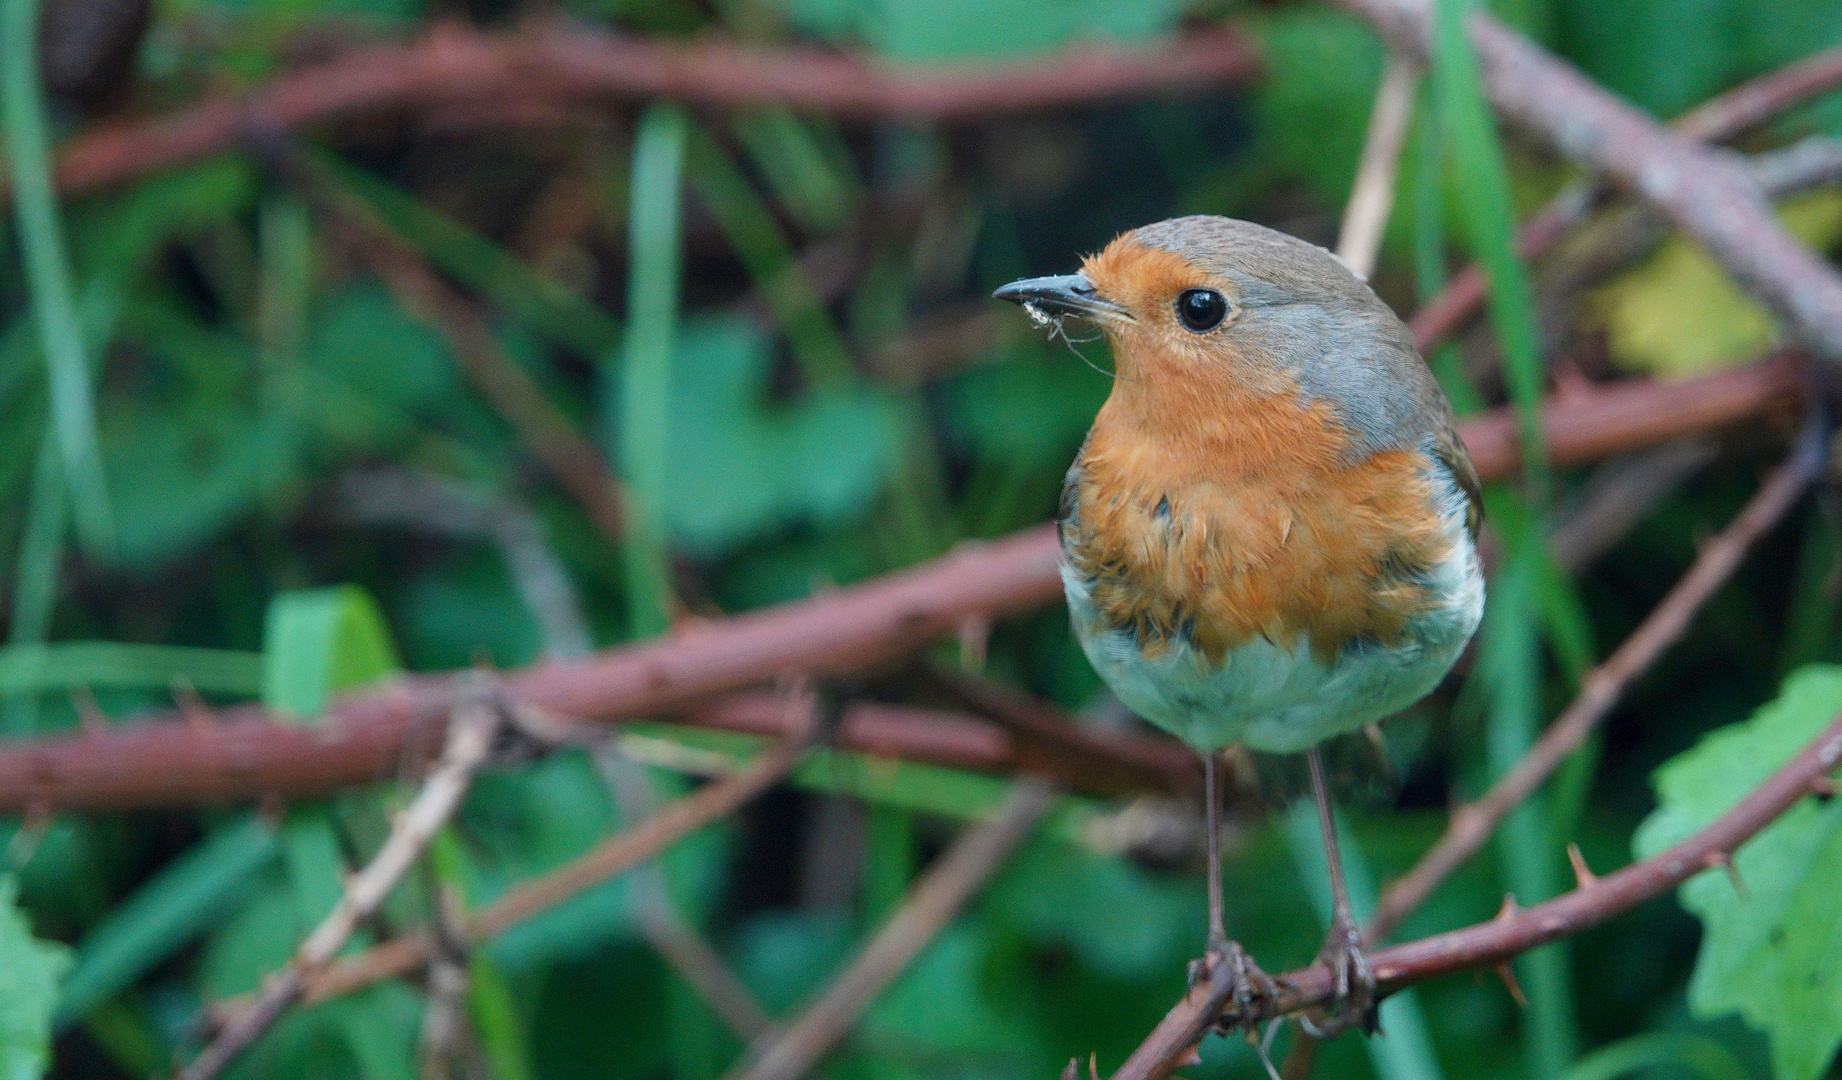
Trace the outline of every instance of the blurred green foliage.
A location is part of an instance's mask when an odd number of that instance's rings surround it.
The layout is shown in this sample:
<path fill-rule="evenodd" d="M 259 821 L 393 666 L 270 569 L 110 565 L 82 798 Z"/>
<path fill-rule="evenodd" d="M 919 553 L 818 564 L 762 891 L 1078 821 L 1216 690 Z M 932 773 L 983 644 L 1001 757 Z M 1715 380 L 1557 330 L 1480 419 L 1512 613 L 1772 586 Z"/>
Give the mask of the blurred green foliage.
<path fill-rule="evenodd" d="M 1066 271 L 1122 229 L 1187 211 L 1248 216 L 1327 245 L 1352 180 L 1383 55 L 1371 32 L 1342 12 L 1293 0 L 604 0 L 351 3 L 347 0 L 167 0 L 100 90 L 40 96 L 17 61 L 6 64 L 8 215 L 0 240 L 0 535 L 8 645 L 0 654 L 0 734 L 72 729 L 90 696 L 113 721 L 170 705 L 178 683 L 216 704 L 259 699 L 309 721 L 330 695 L 396 670 L 525 664 L 557 651 L 554 617 L 499 539 L 418 504 L 367 518 L 355 493 L 381 470 L 466 484 L 528 515 L 590 639 L 606 646 L 658 631 L 668 618 L 738 611 L 813 594 L 1049 519 L 1066 466 L 1109 387 L 1104 343 L 1047 341 L 985 296 L 1013 276 Z M 1265 52 L 1259 81 L 1206 94 L 965 122 L 845 121 L 773 107 L 701 111 L 644 105 L 549 113 L 467 107 L 365 115 L 59 203 L 42 198 L 46 141 L 263 80 L 305 59 L 461 19 L 494 31 L 558 13 L 636 34 L 818 44 L 894 61 L 1027 60 L 1098 40 L 1150 45 L 1196 21 L 1237 27 Z M 199 1050 L 212 1006 L 255 988 L 334 902 L 340 877 L 375 851 L 406 788 L 383 783 L 267 817 L 222 807 L 0 823 L 0 1075 L 34 1076 L 51 1031 L 57 1077 L 146 1077 Z M 1318 1076 L 1471 1080 L 1825 1076 L 1841 1033 L 1835 804 L 1801 806 L 1737 858 L 1749 897 L 1714 873 L 1574 941 L 1571 966 L 1549 960 L 1524 1013 L 1494 981 L 1440 979 L 1389 1005 L 1390 1039 L 1325 1045 Z M 1074 1054 L 1114 1066 L 1179 994 L 1204 921 L 1197 859 L 1097 846 L 1094 824 L 1118 807 L 1069 796 L 971 907 L 874 1006 L 824 1071 L 838 1080 L 1051 1076 Z M 1839 707 L 1836 671 L 1804 664 L 1839 661 L 1836 524 L 1814 507 L 1772 538 L 1531 811 L 1401 928 L 1406 938 L 1488 918 L 1512 887 L 1525 903 L 1560 886 L 1570 841 L 1602 872 L 1623 861 L 1637 827 L 1647 853 L 1719 813 Z M 1478 794 L 1570 694 L 1598 643 L 1622 639 L 1755 486 L 1775 441 L 1751 429 L 1724 440 L 1719 462 L 1665 493 L 1606 555 L 1571 579 L 1539 558 L 1540 540 L 1597 482 L 1589 469 L 1490 497 L 1508 559 L 1471 681 L 1388 726 L 1393 782 L 1362 765 L 1343 806 L 1354 873 L 1385 883 L 1433 842 L 1450 802 Z M 661 860 L 666 899 L 779 1018 L 820 990 L 955 831 L 1003 797 L 995 777 L 822 751 L 757 807 L 681 842 Z M 714 1078 L 742 1047 L 649 946 L 629 883 L 616 879 L 510 930 L 471 957 L 467 1005 L 485 1074 L 502 1080 Z M 1463 59 L 1448 52 L 1420 102 L 1376 288 L 1405 312 L 1475 250 L 1497 273 L 1496 326 L 1435 357 L 1440 377 L 1464 407 L 1536 402 L 1545 263 L 1519 296 L 1507 220 L 1551 194 L 1571 170 L 1488 122 Z M 1515 0 L 1490 7 L 1661 117 L 1842 39 L 1842 9 L 1831 0 Z M 442 891 L 477 909 L 632 823 L 587 753 L 568 750 L 491 771 L 368 936 L 419 927 Z M 481 313 L 491 342 L 624 480 L 634 530 L 606 536 L 479 384 L 444 326 L 402 289 L 380 247 L 421 262 Z M 292 1014 L 235 1070 L 238 1078 L 410 1076 L 425 988 L 402 980 Z M 1292 814 L 1234 823 L 1229 924 L 1269 971 L 1309 962 L 1320 940 L 1321 874 Z M 1597 316 L 1681 331 L 1733 361 L 1766 340 L 1761 319 L 1704 266 L 1682 287 L 1686 242 L 1674 239 L 1608 291 Z M 1059 610 L 997 627 L 985 662 L 992 673 L 1113 723 Z M 740 761 L 759 740 L 649 723 L 623 743 L 665 796 L 687 790 L 686 759 Z M 1747 151 L 1842 131 L 1842 95 L 1830 95 L 1746 137 Z M 1187 1077 L 1262 1076 L 1259 1057 L 1239 1041 L 1209 1039 Z M 1591 340 L 1587 327 L 1541 325 L 1549 357 Z M 29 0 L 2 0 L 14 58 Z M 109 18 L 137 4 L 46 0 Z M 104 483 L 85 479 L 89 439 Z"/>

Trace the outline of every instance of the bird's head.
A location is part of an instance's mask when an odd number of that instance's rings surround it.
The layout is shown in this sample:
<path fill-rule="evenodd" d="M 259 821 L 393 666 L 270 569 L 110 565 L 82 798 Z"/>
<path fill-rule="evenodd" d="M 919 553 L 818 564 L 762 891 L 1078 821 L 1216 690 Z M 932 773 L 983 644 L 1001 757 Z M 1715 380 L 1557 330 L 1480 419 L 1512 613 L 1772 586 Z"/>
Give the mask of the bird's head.
<path fill-rule="evenodd" d="M 1114 393 L 1165 398 L 1228 393 L 1292 394 L 1333 407 L 1359 444 L 1389 444 L 1404 421 L 1420 421 L 1429 409 L 1444 412 L 1446 405 L 1402 323 L 1361 278 L 1326 249 L 1256 224 L 1222 217 L 1198 215 L 1167 220 L 1125 233 L 1083 263 L 1080 273 L 1016 281 L 997 290 L 993 296 L 1021 304 L 1041 320 L 1077 317 L 1099 325 L 1111 339 L 1119 382 Z"/>

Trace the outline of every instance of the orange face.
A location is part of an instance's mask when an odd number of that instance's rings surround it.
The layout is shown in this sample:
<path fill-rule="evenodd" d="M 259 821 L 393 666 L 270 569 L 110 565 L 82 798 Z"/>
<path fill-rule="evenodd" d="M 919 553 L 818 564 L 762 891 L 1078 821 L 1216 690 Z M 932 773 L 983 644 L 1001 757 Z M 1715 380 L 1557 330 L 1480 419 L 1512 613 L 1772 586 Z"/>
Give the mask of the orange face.
<path fill-rule="evenodd" d="M 1098 296 L 1125 310 L 1097 318 L 1113 340 L 1118 377 L 1081 453 L 1065 541 L 1071 564 L 1095 581 L 1093 603 L 1113 625 L 1134 628 L 1147 649 L 1159 649 L 1180 631 L 1212 660 L 1257 636 L 1292 647 L 1305 638 L 1324 660 L 1355 639 L 1392 642 L 1429 603 L 1423 573 L 1451 554 L 1453 539 L 1437 512 L 1426 459 L 1415 451 L 1385 451 L 1351 462 L 1349 435 L 1328 404 L 1308 401 L 1281 368 L 1244 352 L 1234 324 L 1240 310 L 1231 287 L 1173 253 L 1141 245 L 1127 236 L 1086 261 L 1082 270 Z M 1228 312 L 1209 332 L 1197 333 L 1181 324 L 1177 300 L 1190 289 L 1216 289 L 1228 299 Z"/>

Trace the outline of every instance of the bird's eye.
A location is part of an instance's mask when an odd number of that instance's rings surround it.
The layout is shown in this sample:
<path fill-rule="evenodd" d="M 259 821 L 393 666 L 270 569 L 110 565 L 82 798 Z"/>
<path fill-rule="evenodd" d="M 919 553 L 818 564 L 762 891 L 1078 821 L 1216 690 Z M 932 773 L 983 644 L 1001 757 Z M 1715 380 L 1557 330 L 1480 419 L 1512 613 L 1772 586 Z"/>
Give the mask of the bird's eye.
<path fill-rule="evenodd" d="M 1203 333 L 1213 329 L 1222 322 L 1228 312 L 1228 303 L 1221 293 L 1211 289 L 1187 289 L 1179 295 L 1175 303 L 1176 314 L 1183 326 L 1193 332 Z"/>

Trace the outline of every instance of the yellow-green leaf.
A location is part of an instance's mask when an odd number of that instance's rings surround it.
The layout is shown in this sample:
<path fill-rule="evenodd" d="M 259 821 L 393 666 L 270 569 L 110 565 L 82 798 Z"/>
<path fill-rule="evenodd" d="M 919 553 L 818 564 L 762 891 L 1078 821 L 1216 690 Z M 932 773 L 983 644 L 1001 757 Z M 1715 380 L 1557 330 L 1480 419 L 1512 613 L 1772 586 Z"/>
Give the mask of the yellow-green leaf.
<path fill-rule="evenodd" d="M 1727 369 L 1750 361 L 1779 341 L 1779 330 L 1769 310 L 1741 292 L 1723 270 L 1695 243 L 1676 233 L 1646 259 L 1588 296 L 1589 318 L 1605 330 L 1612 361 L 1626 369 L 1667 378 L 1687 378 Z M 1825 251 L 1842 239 L 1842 190 L 1826 189 L 1787 201 L 1779 208 L 1780 219 L 1793 235 L 1815 248 Z"/>

